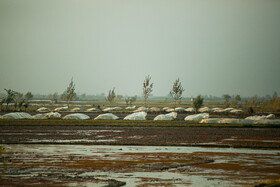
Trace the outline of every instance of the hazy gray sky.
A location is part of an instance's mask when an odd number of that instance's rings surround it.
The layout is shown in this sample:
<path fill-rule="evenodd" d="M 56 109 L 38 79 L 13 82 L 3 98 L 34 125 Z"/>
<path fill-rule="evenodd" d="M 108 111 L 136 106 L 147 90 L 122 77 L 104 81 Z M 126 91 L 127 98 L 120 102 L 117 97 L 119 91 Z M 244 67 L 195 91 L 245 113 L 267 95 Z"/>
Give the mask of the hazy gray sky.
<path fill-rule="evenodd" d="M 21 92 L 44 93 L 63 92 L 73 76 L 77 92 L 91 94 L 106 92 L 115 86 L 117 94 L 132 95 L 140 95 L 142 91 L 142 83 L 146 75 L 151 75 L 154 86 L 153 95 L 168 95 L 174 81 L 179 77 L 185 90 L 184 96 L 194 96 L 198 94 L 210 94 L 219 96 L 225 93 L 247 96 L 271 94 L 275 91 L 280 92 L 280 1 L 274 0 L 105 0 L 0 0 L 0 92 L 4 92 L 3 88 L 10 88 Z"/>

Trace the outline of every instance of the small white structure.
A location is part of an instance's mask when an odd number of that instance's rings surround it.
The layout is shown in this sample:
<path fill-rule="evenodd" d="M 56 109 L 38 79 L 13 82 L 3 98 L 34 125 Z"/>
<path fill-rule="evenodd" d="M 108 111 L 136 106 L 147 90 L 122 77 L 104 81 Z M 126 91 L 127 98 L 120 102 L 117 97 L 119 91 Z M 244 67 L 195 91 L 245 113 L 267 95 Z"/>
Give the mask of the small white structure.
<path fill-rule="evenodd" d="M 184 118 L 186 119 L 183 120 L 188 121 L 193 121 L 198 122 L 203 119 L 209 118 L 209 114 L 207 113 L 200 113 L 202 114 L 198 114 L 190 115 Z"/>
<path fill-rule="evenodd" d="M 53 110 L 57 112 L 62 111 L 67 111 L 68 110 L 68 106 L 63 107 L 56 108 Z"/>
<path fill-rule="evenodd" d="M 170 112 L 172 113 L 165 114 L 161 114 L 155 117 L 154 120 L 167 120 L 168 121 L 173 120 L 177 117 L 177 113 L 175 112 Z"/>
<path fill-rule="evenodd" d="M 203 113 L 208 112 L 212 112 L 212 109 L 211 109 L 207 107 L 202 107 L 204 108 L 200 108 L 198 111 L 198 112 Z"/>
<path fill-rule="evenodd" d="M 185 109 L 186 112 L 195 112 L 195 109 L 192 107 Z"/>
<path fill-rule="evenodd" d="M 37 112 L 50 112 L 50 109 L 49 109 L 45 107 L 40 107 L 42 108 L 37 109 Z"/>
<path fill-rule="evenodd" d="M 146 117 L 147 113 L 145 112 L 136 112 L 138 113 L 134 113 L 129 115 L 124 118 L 124 120 L 146 120 Z"/>
<path fill-rule="evenodd" d="M 70 114 L 63 117 L 62 119 L 67 120 L 85 120 L 90 119 L 90 117 L 84 114 L 80 113 L 76 113 L 74 114 Z"/>
<path fill-rule="evenodd" d="M 94 117 L 94 120 L 114 120 L 119 119 L 119 117 L 111 113 L 105 113 L 107 114 L 102 114 L 98 115 L 95 119 Z"/>
<path fill-rule="evenodd" d="M 60 119 L 61 118 L 61 114 L 57 112 L 49 112 L 51 113 L 47 113 L 46 116 L 48 119 Z"/>
<path fill-rule="evenodd" d="M 2 117 L 1 115 L 1 119 L 28 119 L 32 116 L 30 114 L 23 112 L 12 112 L 14 113 L 10 113 L 4 114 Z"/>

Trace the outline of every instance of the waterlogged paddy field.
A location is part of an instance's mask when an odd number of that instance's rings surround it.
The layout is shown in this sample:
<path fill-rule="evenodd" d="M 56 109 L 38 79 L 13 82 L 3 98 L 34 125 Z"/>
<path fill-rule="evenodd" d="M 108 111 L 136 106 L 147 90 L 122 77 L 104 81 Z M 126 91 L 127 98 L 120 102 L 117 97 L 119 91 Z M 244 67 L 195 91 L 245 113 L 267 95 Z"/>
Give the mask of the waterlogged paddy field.
<path fill-rule="evenodd" d="M 117 184 L 122 185 L 124 181 L 127 186 L 250 186 L 260 181 L 278 179 L 280 178 L 280 128 L 236 128 L 202 127 L 167 127 L 103 126 L 47 125 L 38 126 L 18 125 L 1 125 L 0 130 L 0 141 L 3 151 L 0 161 L 0 168 L 6 173 L 0 178 L 1 185 L 48 186 L 103 186 Z"/>

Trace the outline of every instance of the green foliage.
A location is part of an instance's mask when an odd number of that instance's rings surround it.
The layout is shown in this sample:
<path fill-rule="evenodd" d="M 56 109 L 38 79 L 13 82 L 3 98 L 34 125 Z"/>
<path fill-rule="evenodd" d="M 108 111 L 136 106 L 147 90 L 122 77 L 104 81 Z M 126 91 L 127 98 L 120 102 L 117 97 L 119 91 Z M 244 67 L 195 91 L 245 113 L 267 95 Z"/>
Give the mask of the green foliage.
<path fill-rule="evenodd" d="M 24 97 L 25 97 L 26 100 L 29 100 L 33 98 L 33 94 L 31 92 L 27 92 Z"/>
<path fill-rule="evenodd" d="M 152 91 L 153 87 L 153 83 L 150 83 L 151 79 L 151 76 L 149 75 L 147 76 L 146 76 L 144 81 L 143 84 L 143 94 L 145 102 L 145 108 L 147 105 L 147 100 L 148 98 L 151 94 L 153 90 Z"/>
<path fill-rule="evenodd" d="M 176 103 L 179 99 L 179 102 L 182 98 L 182 94 L 184 90 L 179 79 L 179 78 L 174 82 L 172 90 L 170 91 L 170 95 L 173 97 L 174 101 L 174 110 L 176 106 Z"/>
<path fill-rule="evenodd" d="M 225 102 L 224 101 L 225 107 L 228 107 L 230 103 L 231 96 L 227 94 L 225 94 L 223 95 Z"/>
<path fill-rule="evenodd" d="M 200 107 L 201 109 L 202 104 L 203 106 L 203 100 L 204 100 L 199 94 L 197 97 L 193 102 L 194 103 L 192 103 L 195 110 L 197 112 Z"/>

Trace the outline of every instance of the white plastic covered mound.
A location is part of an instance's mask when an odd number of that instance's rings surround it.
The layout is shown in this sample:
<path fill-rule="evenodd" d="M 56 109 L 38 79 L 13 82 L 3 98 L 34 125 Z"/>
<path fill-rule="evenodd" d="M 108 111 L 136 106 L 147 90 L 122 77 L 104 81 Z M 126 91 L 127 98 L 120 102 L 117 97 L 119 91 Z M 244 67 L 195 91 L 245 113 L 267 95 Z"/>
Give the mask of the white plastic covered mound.
<path fill-rule="evenodd" d="M 260 116 L 256 115 L 254 116 L 250 116 L 244 119 L 258 120 L 267 119 L 274 119 L 275 117 L 275 115 L 274 114 L 270 114 L 266 116 L 264 115 Z"/>
<path fill-rule="evenodd" d="M 124 120 L 146 120 L 146 117 L 147 113 L 145 112 L 136 112 L 138 113 L 134 113 L 129 115 L 124 118 Z"/>
<path fill-rule="evenodd" d="M 176 110 L 174 108 L 170 108 L 165 110 L 167 112 L 174 112 Z"/>
<path fill-rule="evenodd" d="M 204 108 L 200 108 L 198 111 L 198 112 L 203 113 L 208 112 L 212 112 L 212 109 L 211 109 L 207 107 L 202 107 Z"/>
<path fill-rule="evenodd" d="M 246 124 L 252 124 L 252 121 L 251 120 L 247 121 L 243 119 L 229 118 L 207 118 L 209 119 L 204 119 L 200 121 L 200 123 L 204 123 L 217 124 L 243 124 L 241 123 Z"/>
<path fill-rule="evenodd" d="M 57 112 L 60 111 L 67 111 L 68 109 L 68 107 L 67 106 L 63 107 L 56 108 L 53 110 Z"/>
<path fill-rule="evenodd" d="M 15 112 L 13 113 L 9 113 L 2 116 L 1 115 L 1 119 L 28 119 L 32 116 L 30 114 L 23 112 Z"/>
<path fill-rule="evenodd" d="M 152 107 L 151 109 L 150 107 L 150 112 L 161 112 L 161 109 L 157 107 Z"/>
<path fill-rule="evenodd" d="M 124 108 L 127 110 L 133 110 L 137 107 L 135 106 L 130 106 L 128 107 Z"/>
<path fill-rule="evenodd" d="M 177 113 L 175 112 L 170 112 L 172 113 L 165 114 L 161 114 L 155 117 L 154 120 L 167 120 L 168 121 L 173 120 L 177 117 Z"/>
<path fill-rule="evenodd" d="M 62 119 L 69 120 L 85 120 L 90 119 L 90 117 L 84 114 L 80 113 L 76 113 L 74 114 L 70 114 L 63 117 Z"/>
<path fill-rule="evenodd" d="M 49 118 L 45 115 L 47 114 L 38 114 L 31 116 L 30 120 L 31 119 L 47 119 Z"/>
<path fill-rule="evenodd" d="M 195 112 L 195 109 L 192 107 L 185 109 L 186 112 Z"/>
<path fill-rule="evenodd" d="M 233 109 L 235 110 L 231 110 L 230 113 L 236 114 L 240 114 L 245 112 L 243 110 Z"/>
<path fill-rule="evenodd" d="M 46 116 L 48 119 L 60 119 L 61 118 L 61 114 L 57 112 L 49 112 L 51 113 L 47 113 Z"/>
<path fill-rule="evenodd" d="M 212 108 L 212 111 L 215 113 L 220 113 L 224 112 L 224 109 L 222 108 Z"/>
<path fill-rule="evenodd" d="M 200 121 L 200 123 L 215 124 L 260 124 L 258 125 L 265 124 L 280 124 L 280 120 L 266 119 L 259 119 L 255 120 L 251 119 L 243 119 L 225 118 L 211 118 L 207 119 L 204 119 Z"/>
<path fill-rule="evenodd" d="M 227 112 L 231 112 L 233 110 L 237 110 L 234 108 L 227 108 L 222 111 Z"/>
<path fill-rule="evenodd" d="M 200 113 L 202 114 L 198 114 L 190 115 L 186 117 L 185 116 L 185 121 L 193 121 L 198 122 L 203 119 L 209 118 L 209 114 L 207 113 Z"/>
<path fill-rule="evenodd" d="M 89 112 L 100 111 L 99 109 L 93 108 L 88 108 L 90 109 L 85 110 Z"/>
<path fill-rule="evenodd" d="M 102 110 L 105 112 L 112 111 L 118 111 L 123 109 L 120 107 L 109 107 Z"/>
<path fill-rule="evenodd" d="M 186 109 L 181 107 L 178 107 L 174 109 L 176 110 L 174 111 L 179 112 L 185 112 Z"/>
<path fill-rule="evenodd" d="M 105 114 L 101 114 L 95 118 L 93 119 L 96 120 L 114 120 L 119 119 L 119 117 L 111 113 L 107 113 Z"/>
<path fill-rule="evenodd" d="M 149 108 L 143 107 L 139 107 L 139 108 L 133 111 L 134 113 L 141 112 L 148 112 L 151 110 Z"/>
<path fill-rule="evenodd" d="M 40 107 L 42 108 L 37 109 L 37 112 L 50 112 L 50 109 L 49 109 L 45 107 Z"/>
<path fill-rule="evenodd" d="M 72 112 L 75 112 L 82 111 L 82 109 L 78 107 L 76 108 L 71 109 Z"/>
<path fill-rule="evenodd" d="M 161 109 L 164 111 L 166 111 L 170 109 L 174 109 L 170 107 L 165 107 Z"/>

